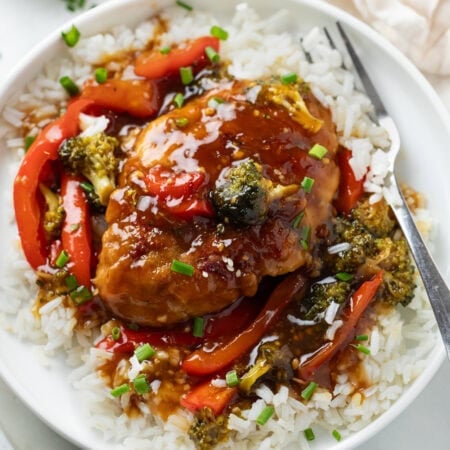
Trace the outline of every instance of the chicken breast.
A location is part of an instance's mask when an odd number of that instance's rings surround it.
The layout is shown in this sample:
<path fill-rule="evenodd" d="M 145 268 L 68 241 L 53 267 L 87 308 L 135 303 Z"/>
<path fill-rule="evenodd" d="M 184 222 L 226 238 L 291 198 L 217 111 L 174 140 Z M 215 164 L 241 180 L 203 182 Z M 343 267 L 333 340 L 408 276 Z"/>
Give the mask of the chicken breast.
<path fill-rule="evenodd" d="M 339 173 L 335 160 L 338 142 L 330 111 L 323 107 L 306 88 L 300 97 L 297 86 L 240 82 L 230 82 L 188 102 L 184 107 L 173 110 L 151 122 L 140 134 L 133 152 L 124 165 L 117 189 L 111 197 L 106 216 L 108 228 L 103 238 L 95 282 L 102 299 L 115 315 L 128 321 L 151 326 L 164 326 L 220 310 L 242 297 L 255 295 L 262 277 L 287 274 L 303 266 L 314 270 L 314 247 L 327 225 L 332 210 L 331 203 L 338 185 Z M 259 219 L 250 224 L 227 219 L 211 201 L 212 193 L 225 182 L 230 169 L 250 160 L 258 169 L 267 188 L 278 194 L 265 197 L 267 207 Z M 327 154 L 321 159 L 307 154 L 315 143 L 327 148 Z"/>

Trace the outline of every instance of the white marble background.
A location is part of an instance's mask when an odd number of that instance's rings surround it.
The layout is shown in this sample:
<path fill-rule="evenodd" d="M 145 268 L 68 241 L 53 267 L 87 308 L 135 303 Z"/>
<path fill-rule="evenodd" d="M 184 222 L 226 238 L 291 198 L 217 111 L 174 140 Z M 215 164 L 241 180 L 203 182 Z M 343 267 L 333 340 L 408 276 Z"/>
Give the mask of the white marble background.
<path fill-rule="evenodd" d="M 422 450 L 428 448 L 435 450 L 450 450 L 450 364 L 447 360 L 430 384 L 405 412 L 383 431 L 363 445 L 360 449 L 369 450 Z M 0 84 L 6 79 L 13 66 L 37 43 L 50 31 L 74 15 L 65 8 L 65 0 L 0 0 Z M 2 381 L 0 381 L 0 450 L 77 450 L 74 446 L 56 434 L 22 404 Z M 450 76 L 429 76 L 430 80 L 450 110 Z M 331 0 L 330 2 L 338 4 L 353 12 L 357 12 L 351 0 Z M 402 0 L 408 4 L 421 4 L 428 6 L 435 4 L 440 0 Z M 401 0 L 383 0 L 380 4 L 395 3 L 401 3 Z M 354 0 L 360 7 L 363 2 L 359 0 Z M 108 0 L 93 0 L 98 4 Z M 450 18 L 445 25 L 450 29 Z M 367 5 L 374 1 L 366 0 Z M 444 4 L 449 0 L 441 0 Z"/>

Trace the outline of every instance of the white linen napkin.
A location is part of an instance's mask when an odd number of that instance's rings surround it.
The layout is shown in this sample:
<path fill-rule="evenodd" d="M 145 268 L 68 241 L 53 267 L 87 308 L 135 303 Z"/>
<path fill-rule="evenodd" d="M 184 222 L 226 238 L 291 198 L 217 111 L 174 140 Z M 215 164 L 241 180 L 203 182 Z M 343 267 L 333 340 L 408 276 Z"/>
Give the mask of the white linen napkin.
<path fill-rule="evenodd" d="M 420 69 L 429 74 L 450 76 L 450 0 L 328 0 L 333 3 L 360 17 L 387 38 L 411 59 Z"/>

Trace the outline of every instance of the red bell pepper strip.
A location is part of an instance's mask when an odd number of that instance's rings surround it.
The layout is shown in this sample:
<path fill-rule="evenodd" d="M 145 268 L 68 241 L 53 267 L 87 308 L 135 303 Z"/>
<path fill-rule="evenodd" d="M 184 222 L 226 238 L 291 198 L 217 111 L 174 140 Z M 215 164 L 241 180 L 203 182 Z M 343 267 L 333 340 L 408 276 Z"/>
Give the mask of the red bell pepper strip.
<path fill-rule="evenodd" d="M 153 80 L 161 79 L 167 76 L 173 75 L 178 73 L 181 67 L 193 66 L 199 68 L 207 62 L 207 57 L 204 50 L 208 47 L 212 47 L 218 53 L 220 46 L 220 39 L 210 36 L 203 36 L 189 43 L 185 47 L 173 48 L 168 54 L 162 54 L 159 50 L 155 50 L 148 53 L 144 53 L 138 57 L 135 63 L 135 73 L 140 76 Z"/>
<path fill-rule="evenodd" d="M 91 228 L 88 204 L 83 190 L 80 186 L 81 179 L 64 173 L 61 180 L 61 193 L 65 215 L 61 236 L 62 245 L 63 249 L 67 251 L 70 257 L 68 267 L 71 273 L 76 277 L 78 284 L 90 288 L 91 284 Z"/>
<path fill-rule="evenodd" d="M 42 212 L 37 198 L 42 171 L 48 162 L 56 160 L 58 156 L 58 149 L 62 141 L 77 134 L 79 130 L 79 123 L 78 118 L 80 113 L 86 110 L 89 106 L 93 105 L 93 101 L 88 99 L 78 99 L 68 105 L 66 113 L 45 127 L 40 133 L 24 157 L 14 182 L 14 203 L 15 215 L 22 246 L 26 259 L 34 270 L 46 263 L 48 252 L 42 225 Z"/>
<path fill-rule="evenodd" d="M 299 367 L 298 372 L 300 379 L 309 380 L 313 379 L 317 371 L 335 355 L 340 350 L 354 338 L 358 321 L 373 299 L 377 291 L 383 280 L 383 271 L 380 271 L 370 280 L 363 283 L 351 297 L 349 302 L 344 310 L 342 318 L 343 324 L 336 332 L 333 341 L 327 342 Z"/>
<path fill-rule="evenodd" d="M 293 273 L 285 278 L 275 289 L 272 293 L 268 301 L 253 323 L 241 333 L 211 351 L 204 348 L 195 351 L 186 358 L 182 364 L 182 369 L 190 375 L 203 376 L 215 373 L 227 367 L 235 360 L 256 345 L 271 326 L 275 323 L 282 312 L 296 294 L 304 290 L 306 284 L 305 279 L 301 274 Z"/>
<path fill-rule="evenodd" d="M 200 338 L 194 337 L 192 333 L 177 330 L 165 331 L 143 330 L 135 331 L 121 326 L 121 332 L 119 340 L 114 340 L 111 336 L 107 336 L 97 344 L 97 348 L 116 353 L 132 353 L 136 347 L 142 344 L 148 343 L 155 346 L 165 346 L 169 345 L 184 346 L 194 346 L 203 341 Z M 248 297 L 237 302 L 218 314 L 206 316 L 206 324 L 204 332 L 204 339 L 215 339 L 240 332 L 257 314 L 258 304 L 259 303 Z"/>
<path fill-rule="evenodd" d="M 82 91 L 82 97 L 92 99 L 98 105 L 110 109 L 115 112 L 125 112 L 135 117 L 141 118 L 145 118 L 153 116 L 158 112 L 160 98 L 156 84 L 148 80 L 132 80 L 110 79 L 104 83 L 97 85 L 90 83 L 85 84 Z"/>
<path fill-rule="evenodd" d="M 355 206 L 362 195 L 364 190 L 363 186 L 364 182 L 364 177 L 358 181 L 349 162 L 352 156 L 352 152 L 350 150 L 343 148 L 338 153 L 337 157 L 340 170 L 340 181 L 336 206 L 338 212 L 348 215 Z"/>
<path fill-rule="evenodd" d="M 217 417 L 228 405 L 233 399 L 237 393 L 237 388 L 225 387 L 218 387 L 214 386 L 211 380 L 196 386 L 189 392 L 182 397 L 180 401 L 181 405 L 190 411 L 194 412 L 206 407 L 210 408 Z"/>
<path fill-rule="evenodd" d="M 168 211 L 169 211 L 171 215 L 180 220 L 191 221 L 194 217 L 198 216 L 207 217 L 214 217 L 214 211 L 210 202 L 204 199 L 191 198 L 183 201 L 177 206 L 172 206 L 168 207 Z"/>

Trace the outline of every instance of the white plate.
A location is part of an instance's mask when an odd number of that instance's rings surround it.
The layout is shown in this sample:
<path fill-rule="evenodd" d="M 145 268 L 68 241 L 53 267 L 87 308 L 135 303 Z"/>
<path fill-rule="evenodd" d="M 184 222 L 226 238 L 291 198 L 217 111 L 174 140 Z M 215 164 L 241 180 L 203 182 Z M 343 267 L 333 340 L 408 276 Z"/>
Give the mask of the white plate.
<path fill-rule="evenodd" d="M 285 0 L 282 6 L 291 12 L 293 30 L 304 29 L 317 25 L 333 26 L 335 20 L 340 20 L 350 32 L 360 51 L 364 63 L 380 91 L 388 109 L 394 117 L 399 127 L 405 152 L 400 165 L 404 180 L 426 195 L 434 221 L 436 248 L 433 255 L 449 282 L 450 276 L 450 217 L 444 205 L 450 205 L 450 180 L 447 173 L 450 163 L 450 122 L 447 111 L 425 79 L 405 57 L 368 27 L 340 10 L 313 0 Z M 53 361 L 51 367 L 45 368 L 38 363 L 31 346 L 0 330 L 0 375 L 16 393 L 33 411 L 58 432 L 71 441 L 83 447 L 99 449 L 106 448 L 100 436 L 89 428 L 79 409 L 76 394 L 70 387 L 67 378 L 69 371 L 60 361 Z M 120 23 L 131 25 L 151 15 L 157 6 L 172 4 L 171 0 L 119 0 L 105 4 L 90 11 L 73 21 L 85 36 L 100 32 Z M 394 419 L 422 390 L 438 369 L 444 357 L 443 347 L 439 345 L 429 356 L 427 368 L 390 409 L 370 425 L 339 444 L 321 436 L 314 442 L 314 448 L 340 449 L 358 446 Z M 31 52 L 13 73 L 0 92 L 0 111 L 14 93 L 18 91 L 39 72 L 44 64 L 65 51 L 58 30 Z M 204 7 L 222 15 L 229 15 L 237 1 L 211 2 L 207 0 L 191 1 L 195 7 Z M 8 214 L 0 213 L 0 228 L 3 238 L 0 242 L 0 254 L 6 255 L 7 242 L 15 237 L 15 230 L 8 222 Z M 0 188 L 3 193 L 11 190 L 10 180 L 5 169 L 10 155 L 2 148 L 0 154 Z M 279 10 L 279 3 L 268 0 L 248 0 L 250 4 L 264 17 Z M 8 262 L 3 257 L 0 262 L 0 271 L 4 270 Z M 1 297 L 0 302 L 7 302 L 8 298 Z"/>

